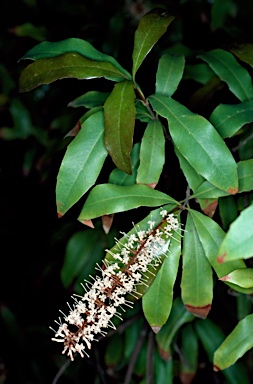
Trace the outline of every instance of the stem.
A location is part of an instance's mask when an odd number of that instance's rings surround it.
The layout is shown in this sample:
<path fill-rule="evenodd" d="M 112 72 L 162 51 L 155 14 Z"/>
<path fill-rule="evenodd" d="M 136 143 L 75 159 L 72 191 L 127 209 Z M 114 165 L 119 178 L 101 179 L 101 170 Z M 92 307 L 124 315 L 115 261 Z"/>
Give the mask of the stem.
<path fill-rule="evenodd" d="M 143 93 L 137 84 L 135 84 L 135 89 L 139 96 L 143 104 L 147 109 L 152 118 L 152 120 L 157 120 L 157 118 L 154 113 L 148 101 L 145 97 Z"/>

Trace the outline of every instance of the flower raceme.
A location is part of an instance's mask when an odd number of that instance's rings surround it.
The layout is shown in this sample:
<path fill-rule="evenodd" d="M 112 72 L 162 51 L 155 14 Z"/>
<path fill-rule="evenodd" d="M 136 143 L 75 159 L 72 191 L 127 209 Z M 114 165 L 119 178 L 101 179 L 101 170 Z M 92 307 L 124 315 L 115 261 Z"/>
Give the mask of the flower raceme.
<path fill-rule="evenodd" d="M 84 296 L 75 295 L 72 297 L 74 302 L 73 308 L 68 304 L 70 310 L 68 316 L 60 311 L 64 317 L 63 321 L 59 316 L 59 321 L 55 321 L 59 327 L 55 334 L 53 341 L 61 342 L 65 345 L 62 353 L 67 353 L 71 360 L 74 360 L 74 354 L 78 352 L 81 356 L 88 355 L 86 350 L 91 348 L 91 344 L 96 334 L 106 335 L 106 328 L 116 328 L 111 320 L 114 315 L 121 319 L 118 309 L 124 310 L 121 305 L 132 307 L 132 302 L 125 298 L 127 294 L 132 295 L 136 300 L 140 294 L 135 287 L 138 285 L 147 285 L 147 276 L 143 275 L 147 272 L 153 274 L 151 270 L 157 268 L 162 262 L 167 251 L 174 232 L 180 229 L 179 223 L 177 219 L 173 214 L 169 214 L 164 209 L 159 212 L 162 217 L 160 224 L 156 226 L 154 221 L 149 221 L 147 230 L 139 230 L 135 226 L 135 233 L 127 234 L 123 233 L 127 241 L 124 244 L 116 240 L 118 252 L 116 253 L 106 250 L 111 257 L 110 261 L 104 259 L 102 268 L 98 264 L 96 269 L 99 270 L 101 276 L 92 277 L 92 282 L 85 281 L 82 285 L 84 289 Z"/>

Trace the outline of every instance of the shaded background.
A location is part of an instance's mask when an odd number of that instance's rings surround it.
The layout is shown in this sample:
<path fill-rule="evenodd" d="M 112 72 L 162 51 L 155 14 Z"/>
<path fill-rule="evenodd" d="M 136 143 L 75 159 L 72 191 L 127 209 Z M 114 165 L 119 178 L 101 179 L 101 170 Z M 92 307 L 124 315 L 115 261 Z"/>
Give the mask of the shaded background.
<path fill-rule="evenodd" d="M 127 69 L 131 71 L 131 58 L 134 33 L 141 15 L 156 6 L 161 6 L 176 14 L 176 18 L 165 35 L 143 64 L 137 79 L 146 95 L 153 93 L 157 61 L 163 50 L 171 47 L 176 51 L 190 54 L 216 48 L 227 48 L 236 42 L 253 42 L 252 26 L 253 4 L 251 0 L 201 1 L 162 1 L 158 2 L 101 0 L 92 1 L 36 0 L 16 0 L 4 2 L 0 7 L 0 46 L 1 52 L 0 75 L 0 202 L 1 248 L 0 281 L 0 383 L 38 384 L 52 383 L 58 371 L 69 360 L 61 356 L 59 345 L 50 341 L 51 334 L 48 327 L 58 315 L 58 308 L 62 308 L 73 287 L 64 288 L 60 275 L 68 242 L 72 235 L 85 229 L 76 219 L 82 206 L 82 200 L 61 219 L 57 219 L 55 201 L 55 188 L 57 173 L 67 145 L 71 138 L 63 138 L 74 126 L 85 110 L 67 108 L 68 103 L 89 90 L 111 91 L 113 84 L 105 80 L 80 81 L 76 80 L 63 80 L 48 86 L 42 86 L 27 94 L 19 94 L 18 89 L 18 77 L 28 62 L 18 61 L 26 52 L 42 40 L 57 41 L 72 37 L 82 38 L 90 42 L 99 50 L 112 55 Z M 95 347 L 90 360 L 78 361 L 67 367 L 58 383 L 119 383 L 121 379 L 104 368 L 103 355 L 107 340 Z M 170 191 L 170 181 L 177 178 L 177 186 L 172 186 L 174 197 L 184 198 L 186 186 L 183 177 L 174 175 L 172 170 L 170 174 L 164 175 L 162 189 Z M 236 321 L 233 302 L 227 299 L 223 327 L 230 329 Z M 186 105 L 197 88 L 196 84 L 189 82 L 189 87 L 177 91 L 176 97 Z M 117 215 L 114 225 L 114 234 L 128 226 L 132 220 L 130 213 Z M 204 106 L 200 112 L 205 115 L 212 104 L 212 99 L 208 107 Z M 219 382 L 210 375 L 206 382 Z M 92 379 L 87 381 L 88 374 Z"/>

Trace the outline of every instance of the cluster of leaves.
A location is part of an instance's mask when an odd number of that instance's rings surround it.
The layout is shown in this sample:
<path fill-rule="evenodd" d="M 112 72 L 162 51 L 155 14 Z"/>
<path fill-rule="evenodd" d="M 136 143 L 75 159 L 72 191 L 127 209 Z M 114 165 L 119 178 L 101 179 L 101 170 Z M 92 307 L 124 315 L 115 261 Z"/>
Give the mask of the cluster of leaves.
<path fill-rule="evenodd" d="M 35 61 L 23 70 L 20 79 L 20 91 L 25 92 L 63 78 L 91 79 L 103 77 L 116 83 L 110 93 L 90 91 L 71 102 L 71 107 L 84 107 L 89 110 L 81 117 L 78 132 L 69 145 L 62 161 L 57 180 L 56 195 L 58 215 L 62 216 L 84 196 L 85 201 L 78 218 L 81 223 L 94 227 L 93 220 L 101 217 L 105 231 L 109 233 L 113 214 L 132 210 L 141 207 L 160 207 L 166 205 L 166 209 L 180 214 L 185 222 L 185 233 L 173 243 L 168 255 L 149 289 L 143 292 L 142 308 L 147 321 L 156 332 L 157 349 L 154 356 L 154 368 L 155 382 L 173 381 L 173 363 L 170 357 L 179 350 L 182 357 L 180 366 L 181 378 L 194 376 L 197 371 L 199 340 L 213 362 L 215 370 L 223 370 L 229 383 L 247 382 L 247 377 L 240 365 L 232 366 L 240 357 L 253 346 L 251 336 L 253 325 L 249 295 L 253 292 L 253 270 L 243 261 L 252 257 L 253 215 L 252 197 L 253 183 L 253 161 L 251 124 L 253 120 L 253 89 L 251 76 L 252 58 L 252 44 L 234 46 L 231 50 L 217 49 L 197 54 L 193 65 L 184 56 L 165 51 L 159 60 L 156 74 L 155 93 L 147 98 L 136 80 L 137 71 L 152 48 L 163 35 L 174 18 L 164 10 L 157 9 L 148 13 L 141 19 L 135 34 L 132 58 L 133 62 L 132 73 L 127 72 L 113 57 L 98 51 L 87 41 L 74 38 L 55 43 L 43 42 L 29 51 L 23 58 Z M 241 320 L 227 338 L 208 317 L 212 304 L 215 284 L 224 284 L 242 300 L 245 306 Z M 211 94 L 218 90 L 223 90 L 231 95 L 232 103 L 215 105 L 208 118 L 193 112 L 174 97 L 178 88 L 192 79 L 201 85 L 192 98 L 192 106 L 196 106 L 201 101 L 207 103 Z M 142 325 L 142 319 L 125 329 L 124 334 L 126 341 L 125 349 L 119 348 L 118 336 L 112 339 L 105 356 L 107 366 L 121 364 L 119 359 L 129 360 L 133 352 L 135 336 Z M 188 184 L 186 198 L 181 201 L 156 188 L 167 166 L 172 167 L 183 173 Z M 85 265 L 86 260 L 80 258 L 80 250 L 73 256 L 70 246 L 62 271 L 63 282 L 67 287 Z M 97 233 L 88 228 L 74 241 L 81 247 L 89 248 L 96 243 Z M 108 176 L 108 182 L 97 184 L 108 154 L 115 167 Z M 175 153 L 178 163 L 166 164 L 166 143 Z M 143 338 L 139 344 L 140 360 L 148 353 L 149 345 Z M 181 293 L 175 298 L 173 293 L 176 278 L 180 278 Z M 143 130 L 143 136 L 135 142 L 135 135 L 138 124 Z M 150 218 L 157 214 L 159 209 L 154 211 L 138 225 L 145 226 Z M 143 364 L 139 363 L 135 368 L 135 374 L 143 375 Z M 182 269 L 179 267 L 182 254 Z"/>

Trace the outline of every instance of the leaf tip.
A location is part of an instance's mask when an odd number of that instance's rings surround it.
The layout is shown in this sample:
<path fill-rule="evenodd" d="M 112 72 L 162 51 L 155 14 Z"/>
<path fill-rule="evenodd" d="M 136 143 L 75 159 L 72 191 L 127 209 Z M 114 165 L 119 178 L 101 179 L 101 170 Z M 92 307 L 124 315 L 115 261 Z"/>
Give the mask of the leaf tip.
<path fill-rule="evenodd" d="M 224 262 L 225 260 L 225 258 L 227 254 L 225 251 L 222 255 L 218 255 L 217 258 L 217 262 L 220 264 Z"/>
<path fill-rule="evenodd" d="M 213 369 L 216 373 L 217 372 L 221 370 L 217 365 L 213 365 Z"/>
<path fill-rule="evenodd" d="M 157 326 L 152 326 L 151 328 L 156 335 L 159 331 L 160 331 L 161 327 Z"/>
<path fill-rule="evenodd" d="M 94 226 L 91 220 L 79 220 L 81 223 L 93 229 L 94 227 Z"/>
<path fill-rule="evenodd" d="M 230 194 L 234 195 L 237 194 L 238 190 L 238 188 L 234 188 L 230 187 L 227 192 Z"/>
<path fill-rule="evenodd" d="M 206 318 L 208 314 L 211 309 L 211 304 L 208 304 L 204 306 L 194 306 L 186 304 L 185 305 L 187 311 L 191 313 L 197 317 L 203 318 L 204 319 Z"/>
<path fill-rule="evenodd" d="M 229 275 L 226 275 L 220 278 L 219 279 L 219 280 L 224 281 L 228 281 L 229 279 Z"/>
<path fill-rule="evenodd" d="M 212 218 L 216 210 L 218 204 L 218 200 L 216 200 L 214 201 L 209 204 L 208 204 L 208 200 L 206 201 L 208 205 L 204 208 L 203 211 L 206 215 Z"/>
<path fill-rule="evenodd" d="M 60 218 L 64 215 L 58 211 L 57 214 L 58 218 Z"/>
<path fill-rule="evenodd" d="M 108 234 L 110 230 L 113 220 L 114 215 L 103 215 L 102 218 L 102 225 L 105 233 Z"/>

